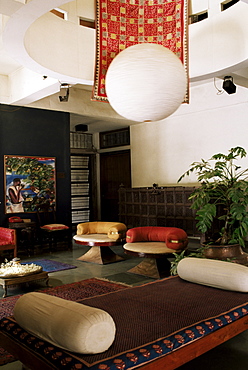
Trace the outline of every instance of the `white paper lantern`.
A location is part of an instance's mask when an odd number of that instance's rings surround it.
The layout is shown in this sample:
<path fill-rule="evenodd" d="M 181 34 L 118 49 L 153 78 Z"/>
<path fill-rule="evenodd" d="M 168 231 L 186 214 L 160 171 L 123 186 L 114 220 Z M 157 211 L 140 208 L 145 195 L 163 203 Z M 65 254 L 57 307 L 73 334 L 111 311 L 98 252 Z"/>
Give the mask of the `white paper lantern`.
<path fill-rule="evenodd" d="M 183 65 L 179 58 L 171 51 L 161 45 L 149 43 L 140 43 L 125 49 L 116 56 L 111 63 L 107 71 L 105 84 L 107 97 L 110 104 L 116 112 L 127 119 L 139 122 L 150 121 L 157 121 L 167 117 L 176 111 L 183 101 L 186 93 L 187 83 L 186 73 Z"/>

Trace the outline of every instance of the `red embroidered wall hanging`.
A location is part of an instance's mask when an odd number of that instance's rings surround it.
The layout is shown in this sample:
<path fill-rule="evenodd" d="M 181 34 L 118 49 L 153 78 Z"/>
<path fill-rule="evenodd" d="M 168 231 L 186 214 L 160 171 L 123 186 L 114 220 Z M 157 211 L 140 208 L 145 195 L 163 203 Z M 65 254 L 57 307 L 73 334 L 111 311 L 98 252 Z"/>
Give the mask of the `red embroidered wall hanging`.
<path fill-rule="evenodd" d="M 97 39 L 96 54 L 95 79 L 92 100 L 103 101 L 108 101 L 105 90 L 105 78 L 108 67 L 116 55 L 127 47 L 140 43 L 151 43 L 160 44 L 168 48 L 176 54 L 181 60 L 185 67 L 186 72 L 188 75 L 187 64 L 188 51 L 187 48 L 187 20 L 188 16 L 187 5 L 187 0 L 96 0 L 96 33 Z M 185 101 L 188 101 L 186 96 Z"/>

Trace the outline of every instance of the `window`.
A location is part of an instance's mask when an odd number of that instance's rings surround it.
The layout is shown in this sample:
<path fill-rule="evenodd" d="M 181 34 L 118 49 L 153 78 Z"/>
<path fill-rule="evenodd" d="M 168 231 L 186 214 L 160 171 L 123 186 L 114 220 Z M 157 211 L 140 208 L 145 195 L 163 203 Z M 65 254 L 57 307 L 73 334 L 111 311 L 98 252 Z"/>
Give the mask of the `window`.
<path fill-rule="evenodd" d="M 95 21 L 90 19 L 82 18 L 79 19 L 79 24 L 82 26 L 95 29 Z"/>
<path fill-rule="evenodd" d="M 68 16 L 67 12 L 63 10 L 58 8 L 53 8 L 55 9 L 51 10 L 51 14 L 52 13 L 61 18 L 67 20 L 68 18 Z"/>
<path fill-rule="evenodd" d="M 100 147 L 101 149 L 114 147 L 121 146 L 130 145 L 130 137 L 129 126 L 128 128 L 112 131 L 104 132 L 100 133 Z"/>
<path fill-rule="evenodd" d="M 208 18 L 208 11 L 205 11 L 205 12 L 197 14 L 190 15 L 189 20 L 190 18 L 190 24 L 196 23 L 203 20 Z"/>
<path fill-rule="evenodd" d="M 230 1 L 226 1 L 221 4 L 221 11 L 223 11 L 227 9 L 238 2 L 240 1 L 238 0 L 228 0 Z"/>

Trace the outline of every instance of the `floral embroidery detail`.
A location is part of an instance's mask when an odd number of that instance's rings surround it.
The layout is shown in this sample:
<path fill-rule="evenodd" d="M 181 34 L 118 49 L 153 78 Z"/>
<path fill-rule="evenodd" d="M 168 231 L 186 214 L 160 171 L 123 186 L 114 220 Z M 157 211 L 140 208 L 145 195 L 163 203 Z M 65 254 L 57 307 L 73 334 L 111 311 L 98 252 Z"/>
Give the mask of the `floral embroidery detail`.
<path fill-rule="evenodd" d="M 71 362 L 72 360 L 72 358 L 70 357 L 65 357 L 67 358 L 62 358 L 60 362 L 61 364 L 61 365 L 65 366 Z M 57 357 L 61 357 L 62 355 L 62 353 L 59 353 L 61 354 Z"/>
<path fill-rule="evenodd" d="M 56 360 L 60 358 L 62 356 L 62 352 L 56 352 L 52 354 L 52 358 Z"/>
<path fill-rule="evenodd" d="M 126 356 L 131 362 L 136 363 L 138 361 L 138 357 L 133 353 L 127 353 Z"/>
<path fill-rule="evenodd" d="M 71 369 L 72 370 L 79 370 L 83 368 L 83 365 L 79 363 L 78 363 L 74 365 L 73 365 Z M 61 363 L 62 365 L 62 360 Z"/>
<path fill-rule="evenodd" d="M 191 330 L 185 330 L 185 332 L 188 336 L 189 338 L 193 339 L 195 336 L 194 332 Z"/>
<path fill-rule="evenodd" d="M 156 353 L 161 354 L 163 353 L 162 347 L 158 345 L 153 345 L 152 347 L 155 351 Z"/>
<path fill-rule="evenodd" d="M 196 328 L 200 335 L 201 333 L 201 335 L 205 334 L 205 329 L 201 326 L 196 326 Z"/>
<path fill-rule="evenodd" d="M 44 353 L 47 354 L 52 353 L 50 352 L 54 351 L 54 347 L 47 347 L 44 349 Z"/>
<path fill-rule="evenodd" d="M 11 331 L 14 325 L 13 323 L 9 323 L 8 325 L 7 323 L 6 329 L 9 331 Z"/>
<path fill-rule="evenodd" d="M 20 338 L 22 340 L 24 340 L 28 335 L 28 333 L 21 333 Z"/>
<path fill-rule="evenodd" d="M 175 339 L 179 342 L 177 343 L 182 343 L 180 344 L 184 343 L 184 339 L 183 336 L 179 335 L 175 335 Z"/>
<path fill-rule="evenodd" d="M 223 324 L 222 320 L 218 319 L 215 319 L 215 321 L 219 327 L 223 326 Z"/>
<path fill-rule="evenodd" d="M 231 317 L 229 315 L 225 315 L 224 317 L 228 323 L 231 323 L 232 321 Z"/>
<path fill-rule="evenodd" d="M 21 331 L 21 329 L 19 328 L 15 328 L 13 331 L 14 336 L 15 335 L 19 335 Z"/>
<path fill-rule="evenodd" d="M 142 355 L 143 356 L 146 358 L 149 358 L 151 354 L 150 351 L 149 351 L 146 349 L 140 349 L 139 351 Z"/>
<path fill-rule="evenodd" d="M 40 342 L 40 341 L 36 343 L 35 344 L 35 348 L 39 349 L 41 347 L 44 345 L 44 342 Z"/>
<path fill-rule="evenodd" d="M 123 360 L 119 359 L 116 359 L 113 361 L 115 365 L 118 370 L 124 370 L 126 366 Z"/>
<path fill-rule="evenodd" d="M 205 324 L 210 330 L 214 329 L 214 326 L 212 322 L 208 321 L 206 322 L 205 323 Z"/>
<path fill-rule="evenodd" d="M 235 319 L 239 318 L 240 317 L 239 313 L 235 311 L 234 314 Z"/>
<path fill-rule="evenodd" d="M 104 364 L 100 364 L 98 367 L 99 370 L 110 370 L 110 367 Z"/>
<path fill-rule="evenodd" d="M 32 344 L 35 340 L 35 337 L 28 337 L 27 342 L 28 344 Z"/>
<path fill-rule="evenodd" d="M 167 348 L 172 349 L 173 349 L 174 345 L 170 340 L 166 339 L 164 340 L 163 341 L 163 342 L 166 346 Z"/>

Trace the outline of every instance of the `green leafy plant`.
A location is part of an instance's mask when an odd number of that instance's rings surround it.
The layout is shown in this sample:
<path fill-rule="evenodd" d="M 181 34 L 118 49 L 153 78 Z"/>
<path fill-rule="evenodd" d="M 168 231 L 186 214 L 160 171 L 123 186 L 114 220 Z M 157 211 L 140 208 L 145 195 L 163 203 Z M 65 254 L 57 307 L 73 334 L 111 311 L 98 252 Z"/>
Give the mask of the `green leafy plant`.
<path fill-rule="evenodd" d="M 201 233 L 206 233 L 211 229 L 216 218 L 221 221 L 223 226 L 218 233 L 218 238 L 210 240 L 215 244 L 223 245 L 230 244 L 238 244 L 245 246 L 244 239 L 248 233 L 248 214 L 247 210 L 248 204 L 248 168 L 242 169 L 240 165 L 236 164 L 235 161 L 244 158 L 247 154 L 244 148 L 240 147 L 235 147 L 230 149 L 228 154 L 219 153 L 214 155 L 207 161 L 202 159 L 201 161 L 192 163 L 189 169 L 179 178 L 178 183 L 185 177 L 194 172 L 197 176 L 200 186 L 195 189 L 189 198 L 192 202 L 191 208 L 196 210 L 197 228 Z"/>

